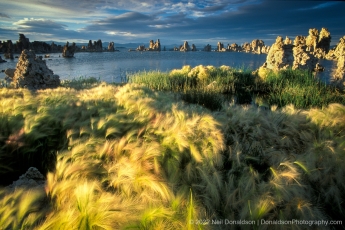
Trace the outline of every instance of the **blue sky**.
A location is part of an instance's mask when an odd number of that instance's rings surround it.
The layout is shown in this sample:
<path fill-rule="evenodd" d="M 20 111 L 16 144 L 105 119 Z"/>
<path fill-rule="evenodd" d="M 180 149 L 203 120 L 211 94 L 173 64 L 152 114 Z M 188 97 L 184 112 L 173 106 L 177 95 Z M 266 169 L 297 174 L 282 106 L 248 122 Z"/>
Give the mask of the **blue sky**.
<path fill-rule="evenodd" d="M 225 44 L 250 42 L 254 39 L 263 39 L 266 45 L 271 45 L 278 35 L 283 36 L 289 36 L 292 40 L 298 35 L 308 35 L 308 29 L 327 27 L 331 33 L 333 45 L 337 43 L 340 37 L 345 36 L 345 1 L 328 1 L 310 0 L 306 1 L 274 0 L 194 0 L 185 1 L 163 0 L 150 0 L 146 1 L 132 0 L 29 0 L 0 0 L 0 40 L 7 40 L 18 41 L 18 33 L 23 33 L 32 41 L 47 41 L 51 40 L 63 42 L 85 42 L 100 39 L 106 42 L 114 41 L 116 45 L 130 42 L 148 44 L 149 40 L 155 40 L 160 39 L 162 45 L 181 44 L 186 40 L 191 44 L 204 45 L 208 44 L 215 45 L 219 41 Z"/>

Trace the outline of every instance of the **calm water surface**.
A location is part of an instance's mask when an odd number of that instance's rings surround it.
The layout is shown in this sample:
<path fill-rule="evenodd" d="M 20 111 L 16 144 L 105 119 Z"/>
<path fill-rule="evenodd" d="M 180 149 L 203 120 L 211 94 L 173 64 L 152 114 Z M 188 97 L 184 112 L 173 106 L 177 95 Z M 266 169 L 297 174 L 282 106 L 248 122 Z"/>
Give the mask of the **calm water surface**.
<path fill-rule="evenodd" d="M 176 52 L 172 51 L 152 52 L 128 52 L 127 49 L 120 49 L 120 52 L 113 52 L 75 53 L 74 58 L 63 58 L 60 53 L 53 53 L 50 57 L 51 60 L 45 59 L 48 67 L 63 80 L 83 77 L 95 77 L 108 82 L 121 82 L 127 74 L 143 71 L 159 70 L 160 71 L 169 71 L 173 69 L 179 69 L 186 65 L 190 65 L 194 67 L 198 65 L 212 65 L 218 67 L 222 65 L 227 65 L 232 67 L 249 69 L 254 70 L 260 67 L 266 61 L 266 55 L 260 55 L 248 53 L 228 52 L 204 52 L 200 51 L 194 52 Z M 320 63 L 326 67 L 326 71 L 319 76 L 328 81 L 331 72 L 336 66 L 334 62 L 321 59 Z M 15 68 L 18 59 L 8 60 L 8 63 L 0 63 L 0 71 L 9 68 Z M 5 74 L 1 72 L 0 78 L 4 78 Z"/>

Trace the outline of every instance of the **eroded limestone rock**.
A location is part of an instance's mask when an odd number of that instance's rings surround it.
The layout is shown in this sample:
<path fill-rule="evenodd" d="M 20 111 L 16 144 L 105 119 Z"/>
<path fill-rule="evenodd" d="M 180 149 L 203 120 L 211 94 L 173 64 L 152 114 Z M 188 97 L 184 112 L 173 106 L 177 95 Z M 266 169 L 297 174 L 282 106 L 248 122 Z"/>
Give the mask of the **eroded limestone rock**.
<path fill-rule="evenodd" d="M 40 186 L 41 187 L 43 187 L 45 183 L 45 179 L 43 175 L 40 173 L 38 169 L 34 167 L 30 167 L 25 174 L 21 175 L 18 180 L 13 182 L 11 185 L 7 186 L 7 188 L 14 190 L 18 188 L 26 188 L 28 189 Z"/>
<path fill-rule="evenodd" d="M 287 45 L 292 44 L 292 41 L 287 35 L 284 41 L 284 44 Z"/>
<path fill-rule="evenodd" d="M 338 60 L 341 56 L 345 55 L 345 36 L 343 36 L 339 41 L 335 48 L 331 49 L 326 56 L 326 59 L 333 60 Z"/>
<path fill-rule="evenodd" d="M 293 46 L 306 46 L 306 37 L 299 35 L 297 36 L 296 37 L 293 44 L 295 45 Z"/>
<path fill-rule="evenodd" d="M 303 41 L 304 41 L 303 37 L 296 37 L 294 44 L 297 44 L 293 46 L 290 41 L 286 40 L 284 42 L 282 37 L 278 36 L 275 43 L 272 46 L 267 56 L 266 63 L 267 61 L 267 68 L 277 71 L 291 67 L 293 69 L 302 69 L 309 70 L 313 71 L 318 61 L 318 59 L 310 52 L 306 51 L 307 48 Z"/>
<path fill-rule="evenodd" d="M 330 32 L 329 32 L 327 28 L 322 28 L 320 32 L 318 42 L 317 47 L 326 53 L 328 53 L 330 48 L 331 38 Z"/>
<path fill-rule="evenodd" d="M 112 51 L 111 52 L 115 51 L 115 49 L 114 42 L 109 42 L 108 49 L 108 51 Z"/>
<path fill-rule="evenodd" d="M 242 47 L 235 43 L 231 44 L 230 46 L 229 43 L 227 49 L 230 51 L 236 52 L 240 52 L 242 49 Z"/>
<path fill-rule="evenodd" d="M 191 49 L 187 41 L 186 40 L 182 46 L 181 46 L 179 50 L 182 51 L 190 51 Z"/>
<path fill-rule="evenodd" d="M 247 42 L 245 42 L 242 46 L 242 51 L 247 52 L 247 53 L 251 52 L 251 48 L 252 50 L 251 45 L 251 44 Z"/>
<path fill-rule="evenodd" d="M 317 62 L 318 64 L 318 59 L 311 53 L 305 51 L 305 47 L 303 46 L 295 46 L 293 49 L 293 62 L 292 69 L 296 69 L 313 70 L 315 69 Z"/>
<path fill-rule="evenodd" d="M 275 43 L 273 44 L 272 45 L 268 53 L 266 61 L 267 65 L 267 68 L 274 70 L 279 70 L 289 68 L 287 67 L 292 66 L 293 62 L 293 49 L 292 51 L 293 46 L 290 44 L 284 44 L 282 36 L 278 36 Z"/>
<path fill-rule="evenodd" d="M 337 64 L 337 68 L 334 75 L 334 78 L 337 79 L 345 80 L 345 54 L 341 56 L 338 59 Z"/>
<path fill-rule="evenodd" d="M 204 48 L 203 51 L 210 52 L 212 48 L 211 45 L 207 44 Z"/>
<path fill-rule="evenodd" d="M 63 48 L 62 56 L 65 57 L 74 57 L 74 54 L 76 50 L 76 46 L 74 42 L 73 41 L 72 46 L 69 46 L 69 42 L 67 41 L 66 45 Z"/>
<path fill-rule="evenodd" d="M 12 81 L 14 77 L 14 75 L 15 69 L 8 68 L 7 70 L 6 68 L 4 72 L 6 76 L 5 79 L 6 80 Z"/>
<path fill-rule="evenodd" d="M 262 40 L 256 39 L 252 41 L 251 44 L 252 52 L 257 54 L 261 54 L 262 52 L 262 48 L 265 47 L 264 41 Z"/>
<path fill-rule="evenodd" d="M 220 42 L 218 42 L 217 45 L 217 50 L 215 50 L 219 52 L 222 51 L 226 51 L 224 47 L 224 44 Z"/>
<path fill-rule="evenodd" d="M 318 38 L 319 34 L 317 29 L 316 28 L 312 28 L 310 29 L 309 30 L 309 34 L 306 38 L 306 41 L 307 51 L 313 52 L 316 48 L 317 46 Z"/>
<path fill-rule="evenodd" d="M 150 44 L 148 49 L 146 50 L 149 51 L 161 51 L 161 46 L 160 41 L 158 38 L 156 42 L 155 42 L 152 40 L 150 40 Z"/>
<path fill-rule="evenodd" d="M 11 84 L 16 88 L 21 88 L 25 87 L 32 90 L 40 89 L 53 88 L 60 86 L 60 80 L 58 75 L 54 75 L 53 71 L 48 68 L 45 61 L 40 58 L 36 57 L 35 53 L 33 51 L 23 50 L 19 58 L 14 74 L 13 80 Z"/>

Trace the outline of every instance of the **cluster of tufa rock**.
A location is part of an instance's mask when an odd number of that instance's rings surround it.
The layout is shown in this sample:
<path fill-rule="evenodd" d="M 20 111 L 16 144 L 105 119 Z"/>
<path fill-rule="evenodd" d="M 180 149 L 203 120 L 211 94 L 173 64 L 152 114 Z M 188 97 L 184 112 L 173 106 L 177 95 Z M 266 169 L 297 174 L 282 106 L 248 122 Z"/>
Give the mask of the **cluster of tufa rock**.
<path fill-rule="evenodd" d="M 282 37 L 278 36 L 275 42 L 271 47 L 266 60 L 266 68 L 274 70 L 286 69 L 287 68 L 293 64 L 293 46 L 290 44 L 285 44 Z"/>
<path fill-rule="evenodd" d="M 145 48 L 145 45 L 139 45 L 139 47 L 135 50 L 140 51 L 161 51 L 161 46 L 160 41 L 158 38 L 156 42 L 155 42 L 152 40 L 150 40 L 149 44 L 149 48 Z"/>
<path fill-rule="evenodd" d="M 11 185 L 7 186 L 8 189 L 13 190 L 17 189 L 18 188 L 24 188 L 29 189 L 37 187 L 44 187 L 46 181 L 44 177 L 39 171 L 38 169 L 34 167 L 30 167 L 25 174 L 21 175 L 18 180 L 13 182 Z"/>
<path fill-rule="evenodd" d="M 114 42 L 110 42 L 108 45 L 108 49 L 107 50 L 111 52 L 114 52 L 115 51 L 115 47 Z"/>
<path fill-rule="evenodd" d="M 150 40 L 150 44 L 148 49 L 146 50 L 151 51 L 161 51 L 160 39 L 159 41 L 159 39 L 155 42 L 152 40 Z"/>
<path fill-rule="evenodd" d="M 328 54 L 326 55 L 326 59 L 331 60 L 338 60 L 341 56 L 345 55 L 345 36 L 343 36 L 339 41 L 335 47 L 333 49 L 329 50 Z"/>
<path fill-rule="evenodd" d="M 50 88 L 54 88 L 60 86 L 60 80 L 58 75 L 54 75 L 53 71 L 48 68 L 45 61 L 35 55 L 34 51 L 23 50 L 19 58 L 18 62 L 14 71 L 10 69 L 5 72 L 8 78 L 12 80 L 11 85 L 15 88 L 27 88 L 31 90 L 43 89 Z"/>
<path fill-rule="evenodd" d="M 74 54 L 77 48 L 75 43 L 73 41 L 72 46 L 69 46 L 69 42 L 67 41 L 66 45 L 63 48 L 62 56 L 65 57 L 74 57 Z"/>
<path fill-rule="evenodd" d="M 24 49 L 33 50 L 38 53 L 62 52 L 62 48 L 61 45 L 56 45 L 53 41 L 50 45 L 44 42 L 38 41 L 36 41 L 30 42 L 29 38 L 28 38 L 23 34 L 19 34 L 19 39 L 15 43 L 10 40 L 4 41 L 5 42 L 0 41 L 0 53 L 4 53 L 4 57 L 7 59 L 13 59 L 13 53 L 21 53 Z"/>
<path fill-rule="evenodd" d="M 270 47 L 265 45 L 263 40 L 255 39 L 250 43 L 246 42 L 241 46 L 235 43 L 231 44 L 232 45 L 228 44 L 226 48 L 225 48 L 223 43 L 219 42 L 218 41 L 217 46 L 216 51 L 221 52 L 242 52 L 260 54 L 267 54 L 270 48 Z"/>
<path fill-rule="evenodd" d="M 302 69 L 314 71 L 322 71 L 323 67 L 318 64 L 318 59 L 325 57 L 330 47 L 330 34 L 326 28 L 322 28 L 320 35 L 317 29 L 310 29 L 308 37 L 300 36 L 296 36 L 292 46 L 292 40 L 287 37 L 283 42 L 283 37 L 278 36 L 275 42 L 271 47 L 266 59 L 266 63 L 260 68 L 267 68 L 276 71 L 289 68 L 296 69 Z"/>

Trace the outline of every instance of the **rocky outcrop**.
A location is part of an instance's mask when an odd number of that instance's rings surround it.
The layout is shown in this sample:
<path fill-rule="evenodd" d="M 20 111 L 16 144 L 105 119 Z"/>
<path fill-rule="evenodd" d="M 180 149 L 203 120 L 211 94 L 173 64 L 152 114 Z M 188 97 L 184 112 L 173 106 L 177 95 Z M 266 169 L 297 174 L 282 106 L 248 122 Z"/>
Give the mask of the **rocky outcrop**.
<path fill-rule="evenodd" d="M 262 49 L 265 45 L 263 41 L 258 39 L 256 39 L 252 41 L 251 44 L 251 52 L 258 54 L 261 54 L 262 53 Z"/>
<path fill-rule="evenodd" d="M 331 37 L 330 33 L 327 28 L 322 28 L 320 32 L 318 41 L 317 46 L 318 49 L 320 49 L 326 53 L 328 53 L 330 49 Z"/>
<path fill-rule="evenodd" d="M 183 51 L 190 51 L 191 49 L 187 41 L 185 41 L 183 45 L 179 47 L 181 48 L 178 50 Z"/>
<path fill-rule="evenodd" d="M 195 44 L 192 44 L 192 46 L 191 51 L 197 51 Z"/>
<path fill-rule="evenodd" d="M 269 50 L 270 50 L 270 46 L 264 45 L 266 46 L 262 47 L 261 52 L 264 54 L 268 54 Z"/>
<path fill-rule="evenodd" d="M 284 44 L 287 45 L 292 44 L 292 41 L 287 35 L 284 41 Z"/>
<path fill-rule="evenodd" d="M 139 47 L 135 50 L 140 51 L 145 51 L 145 45 L 139 45 Z"/>
<path fill-rule="evenodd" d="M 19 52 L 22 52 L 22 50 L 27 49 L 31 48 L 30 47 L 30 43 L 29 38 L 26 38 L 24 34 L 19 34 L 19 39 L 16 44 L 17 48 Z"/>
<path fill-rule="evenodd" d="M 207 44 L 203 49 L 203 51 L 210 52 L 212 48 L 211 45 Z"/>
<path fill-rule="evenodd" d="M 37 53 L 50 53 L 51 51 L 51 45 L 47 44 L 48 43 L 37 41 L 33 41 L 35 42 L 30 43 L 30 49 Z"/>
<path fill-rule="evenodd" d="M 240 47 L 238 44 L 234 43 L 230 45 L 228 43 L 227 50 L 235 52 L 239 52 L 242 51 L 241 45 Z"/>
<path fill-rule="evenodd" d="M 109 42 L 107 50 L 111 52 L 114 52 L 115 51 L 114 42 Z"/>
<path fill-rule="evenodd" d="M 19 34 L 19 40 L 14 43 L 10 40 L 3 42 L 0 41 L 0 52 L 7 53 L 9 58 L 11 58 L 11 53 L 20 53 L 25 49 L 32 50 L 36 52 L 37 53 L 43 53 L 58 52 L 62 52 L 62 46 L 60 45 L 55 45 L 52 41 L 52 44 L 48 44 L 44 42 L 38 41 L 30 42 L 29 38 L 25 37 L 25 35 L 23 34 Z M 10 51 L 9 49 L 10 46 Z"/>
<path fill-rule="evenodd" d="M 9 68 L 7 70 L 6 68 L 4 72 L 6 76 L 5 75 L 5 80 L 9 81 L 10 82 L 13 80 L 14 76 L 15 69 Z"/>
<path fill-rule="evenodd" d="M 337 45 L 333 49 L 329 50 L 329 51 L 326 56 L 326 59 L 333 60 L 338 60 L 341 56 L 345 55 L 345 36 L 343 36 L 339 41 Z"/>
<path fill-rule="evenodd" d="M 320 58 L 325 58 L 327 53 L 329 52 L 330 47 L 331 37 L 330 33 L 327 28 L 322 28 L 320 32 L 317 29 L 313 28 L 309 30 L 309 34 L 306 38 L 306 47 L 307 45 L 306 51 L 311 52 L 315 57 Z"/>
<path fill-rule="evenodd" d="M 29 189 L 37 187 L 41 187 L 43 188 L 46 182 L 46 181 L 44 177 L 39 171 L 38 169 L 34 167 L 30 167 L 25 174 L 21 175 L 17 181 L 15 181 L 10 185 L 6 187 L 11 190 L 15 190 L 19 188 Z"/>
<path fill-rule="evenodd" d="M 61 45 L 56 45 L 53 41 L 50 46 L 51 46 L 51 52 L 58 52 L 62 51 L 62 49 Z"/>
<path fill-rule="evenodd" d="M 292 69 L 297 69 L 312 70 L 310 71 L 315 70 L 316 66 L 317 66 L 318 60 L 312 53 L 308 52 L 306 52 L 305 47 L 306 46 L 295 46 L 293 49 L 293 62 Z"/>
<path fill-rule="evenodd" d="M 282 37 L 278 36 L 275 43 L 271 47 L 266 60 L 268 70 L 269 69 L 276 71 L 289 68 L 290 67 L 293 69 L 299 69 L 314 70 L 318 61 L 311 52 L 307 52 L 306 49 L 307 49 L 306 45 L 300 45 L 294 46 L 289 42 L 284 42 Z M 304 44 L 298 41 L 300 40 L 295 39 L 295 44 Z"/>
<path fill-rule="evenodd" d="M 220 42 L 217 43 L 217 47 L 216 51 L 221 52 L 226 51 L 225 47 L 224 49 L 224 44 Z"/>
<path fill-rule="evenodd" d="M 307 48 L 306 50 L 310 52 L 314 52 L 316 48 L 318 40 L 318 30 L 316 28 L 312 28 L 310 29 L 309 30 L 309 34 L 306 38 L 306 44 Z"/>
<path fill-rule="evenodd" d="M 145 50 L 150 51 L 161 51 L 161 48 L 160 41 L 158 38 L 156 42 L 155 42 L 152 40 L 150 40 L 150 44 L 148 49 Z"/>
<path fill-rule="evenodd" d="M 74 42 L 73 41 L 72 46 L 69 46 L 69 42 L 67 41 L 66 45 L 63 47 L 62 56 L 65 57 L 74 57 L 74 54 L 76 50 L 76 46 Z"/>
<path fill-rule="evenodd" d="M 281 36 L 278 36 L 275 43 L 272 45 L 267 56 L 266 63 L 267 63 L 267 67 L 268 69 L 277 70 L 285 69 L 292 65 L 293 63 L 293 53 L 292 48 L 293 48 L 291 44 L 285 45 Z"/>
<path fill-rule="evenodd" d="M 13 44 L 11 40 L 7 40 L 6 46 L 5 48 L 6 50 L 4 55 L 5 59 L 14 59 L 13 54 Z"/>
<path fill-rule="evenodd" d="M 306 37 L 299 35 L 297 36 L 296 37 L 293 44 L 295 45 L 293 46 L 306 46 Z"/>
<path fill-rule="evenodd" d="M 99 40 L 95 41 L 92 44 L 92 39 L 91 41 L 90 39 L 87 47 L 87 51 L 92 52 L 99 52 L 103 51 L 102 42 L 100 38 Z"/>
<path fill-rule="evenodd" d="M 14 74 L 13 80 L 11 84 L 14 88 L 27 88 L 31 90 L 43 89 L 50 88 L 54 88 L 60 86 L 60 80 L 58 75 L 54 75 L 53 71 L 48 68 L 45 61 L 40 58 L 36 57 L 33 51 L 23 50 L 19 58 Z"/>
<path fill-rule="evenodd" d="M 337 68 L 335 72 L 333 77 L 337 80 L 341 80 L 344 81 L 345 79 L 345 54 L 344 54 L 339 57 L 338 56 L 337 64 Z"/>
<path fill-rule="evenodd" d="M 242 46 L 242 51 L 247 53 L 251 52 L 251 44 L 247 42 L 245 42 Z"/>

